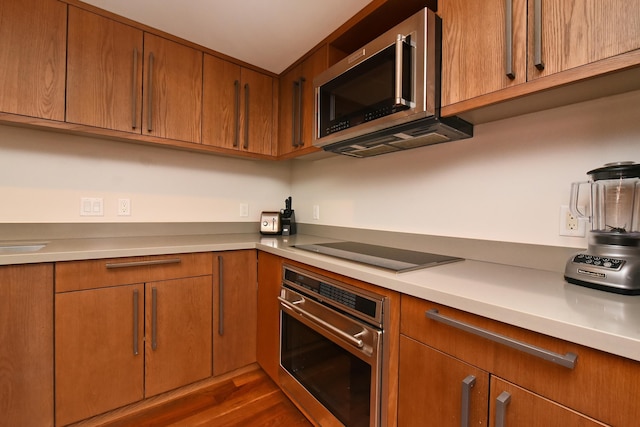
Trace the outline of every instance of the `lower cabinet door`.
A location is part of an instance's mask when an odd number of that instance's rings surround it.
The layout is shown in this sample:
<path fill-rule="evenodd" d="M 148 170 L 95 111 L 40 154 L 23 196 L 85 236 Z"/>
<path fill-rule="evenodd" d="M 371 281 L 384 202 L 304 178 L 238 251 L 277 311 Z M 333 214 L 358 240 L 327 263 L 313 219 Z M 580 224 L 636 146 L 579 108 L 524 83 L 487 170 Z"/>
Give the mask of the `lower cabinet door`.
<path fill-rule="evenodd" d="M 499 427 L 516 426 L 576 427 L 597 426 L 603 426 L 607 425 L 594 420 L 581 414 L 497 377 L 491 376 L 491 391 L 490 412 L 491 426 Z"/>
<path fill-rule="evenodd" d="M 214 325 L 213 338 L 214 342 L 213 363 L 213 375 L 219 375 L 250 364 L 256 362 L 257 294 L 257 255 L 255 249 L 238 251 L 220 252 L 214 254 Z"/>
<path fill-rule="evenodd" d="M 146 330 L 145 351 L 145 398 L 212 376 L 212 276 L 207 276 L 194 277 L 146 283 L 145 288 L 145 326 Z"/>
<path fill-rule="evenodd" d="M 56 425 L 64 425 L 96 415 L 142 399 L 144 395 L 143 390 L 143 311 L 144 289 L 142 284 L 62 293 L 55 294 L 55 410 Z"/>
<path fill-rule="evenodd" d="M 478 426 L 487 425 L 487 401 L 489 393 L 489 374 L 484 371 L 436 350 L 401 334 L 400 342 L 398 426 L 406 427 L 445 426 Z"/>

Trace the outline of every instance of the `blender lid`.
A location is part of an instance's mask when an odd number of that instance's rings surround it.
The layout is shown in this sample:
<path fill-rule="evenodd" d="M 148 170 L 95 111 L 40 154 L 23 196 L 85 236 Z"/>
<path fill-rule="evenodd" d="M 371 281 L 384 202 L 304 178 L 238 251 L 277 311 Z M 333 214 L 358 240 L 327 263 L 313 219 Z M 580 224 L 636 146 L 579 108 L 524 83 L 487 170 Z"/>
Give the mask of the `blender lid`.
<path fill-rule="evenodd" d="M 608 163 L 601 167 L 587 172 L 588 175 L 591 175 L 594 181 L 600 180 L 634 178 L 640 178 L 640 164 L 637 164 L 631 161 L 624 162 Z"/>

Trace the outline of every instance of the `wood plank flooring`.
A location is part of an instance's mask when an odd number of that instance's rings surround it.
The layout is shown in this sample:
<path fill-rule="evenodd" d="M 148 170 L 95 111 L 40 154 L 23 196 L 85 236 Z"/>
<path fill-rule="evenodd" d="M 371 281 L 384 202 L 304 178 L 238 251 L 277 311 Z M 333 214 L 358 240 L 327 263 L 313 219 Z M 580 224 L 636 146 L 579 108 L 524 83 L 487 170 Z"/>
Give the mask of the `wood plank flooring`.
<path fill-rule="evenodd" d="M 224 427 L 267 426 L 308 427 L 312 425 L 263 371 L 257 365 L 256 368 L 173 400 L 119 419 L 98 424 L 105 427 L 144 427 L 148 426 L 159 427 L 186 427 L 209 426 Z"/>

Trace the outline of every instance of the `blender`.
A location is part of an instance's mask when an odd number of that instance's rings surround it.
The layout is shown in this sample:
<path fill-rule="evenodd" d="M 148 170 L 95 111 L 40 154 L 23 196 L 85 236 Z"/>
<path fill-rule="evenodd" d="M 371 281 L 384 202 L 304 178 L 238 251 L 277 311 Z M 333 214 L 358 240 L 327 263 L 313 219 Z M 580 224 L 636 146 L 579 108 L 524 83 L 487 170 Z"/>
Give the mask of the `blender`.
<path fill-rule="evenodd" d="M 640 165 L 633 162 L 606 163 L 603 167 L 588 171 L 591 181 L 571 183 L 570 210 L 575 217 L 591 222 L 591 230 L 589 234 L 587 251 L 576 254 L 567 261 L 564 276 L 566 281 L 570 283 L 616 293 L 630 295 L 640 295 Z M 590 187 L 589 200 L 589 215 L 579 211 L 578 204 L 580 189 L 584 185 Z"/>

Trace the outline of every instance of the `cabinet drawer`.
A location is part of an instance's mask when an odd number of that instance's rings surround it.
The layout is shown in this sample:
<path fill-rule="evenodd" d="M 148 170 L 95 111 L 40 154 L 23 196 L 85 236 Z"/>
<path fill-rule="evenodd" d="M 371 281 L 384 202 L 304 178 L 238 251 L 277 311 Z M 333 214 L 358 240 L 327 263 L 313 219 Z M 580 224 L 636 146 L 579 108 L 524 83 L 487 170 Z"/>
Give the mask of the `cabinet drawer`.
<path fill-rule="evenodd" d="M 621 426 L 629 425 L 630 420 L 640 418 L 640 406 L 634 402 L 640 390 L 640 363 L 635 361 L 530 331 L 409 296 L 402 295 L 401 333 L 527 389 L 601 421 Z M 425 312 L 435 308 L 441 316 L 493 333 L 561 355 L 572 353 L 577 355 L 574 369 L 569 368 L 475 334 L 427 317 Z"/>
<path fill-rule="evenodd" d="M 55 272 L 55 286 L 56 292 L 63 292 L 97 288 L 187 277 L 192 277 L 212 274 L 212 253 L 191 253 L 189 254 L 180 254 L 103 259 L 95 260 L 60 262 L 56 263 Z"/>

